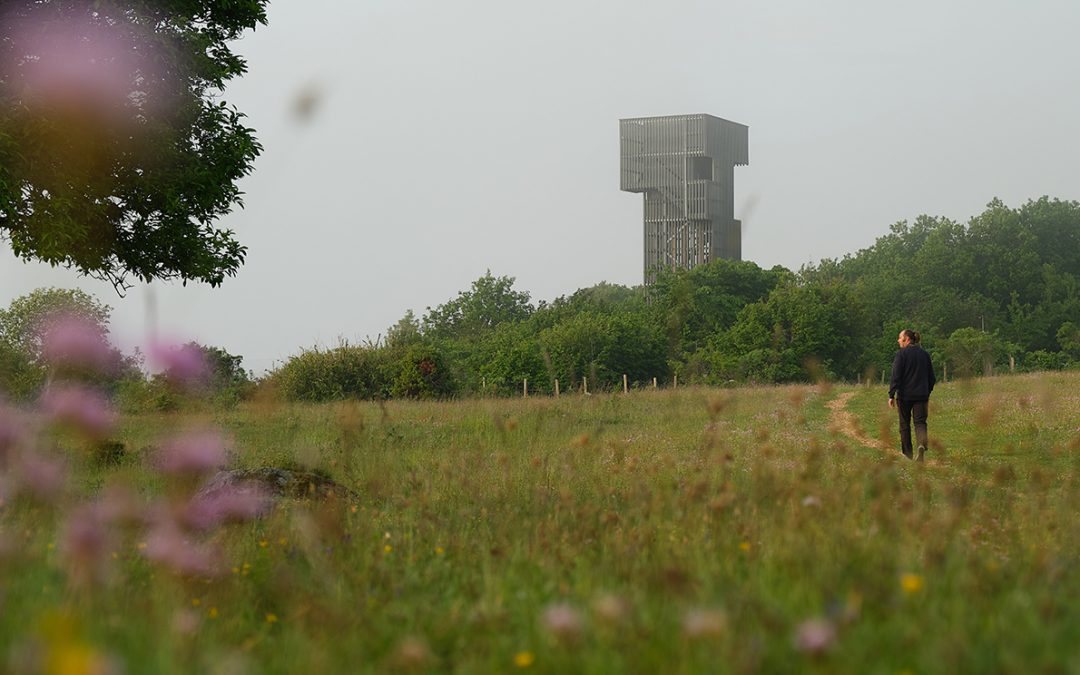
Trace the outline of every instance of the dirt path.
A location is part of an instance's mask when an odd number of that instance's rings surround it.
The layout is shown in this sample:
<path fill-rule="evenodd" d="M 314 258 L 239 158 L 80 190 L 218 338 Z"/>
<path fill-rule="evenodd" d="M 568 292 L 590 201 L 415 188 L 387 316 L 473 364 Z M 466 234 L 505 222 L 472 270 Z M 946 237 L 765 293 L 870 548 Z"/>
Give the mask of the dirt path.
<path fill-rule="evenodd" d="M 881 441 L 868 437 L 858 424 L 854 415 L 846 410 L 847 402 L 854 396 L 855 392 L 844 392 L 825 404 L 830 409 L 829 426 L 835 429 L 866 447 L 881 450 L 889 450 Z"/>

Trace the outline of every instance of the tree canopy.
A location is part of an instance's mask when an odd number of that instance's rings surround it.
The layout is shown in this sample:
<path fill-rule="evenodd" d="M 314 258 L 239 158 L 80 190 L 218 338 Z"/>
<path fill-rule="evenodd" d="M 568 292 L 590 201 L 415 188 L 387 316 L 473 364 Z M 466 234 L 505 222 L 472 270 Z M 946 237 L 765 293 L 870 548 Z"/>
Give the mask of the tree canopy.
<path fill-rule="evenodd" d="M 237 272 L 247 252 L 230 231 L 215 227 L 216 220 L 243 202 L 236 182 L 250 171 L 261 148 L 240 112 L 219 99 L 227 81 L 246 71 L 245 61 L 228 46 L 245 31 L 266 23 L 265 0 L 102 0 L 94 3 L 57 0 L 6 0 L 0 7 L 0 234 L 18 256 L 67 267 L 125 288 L 127 278 L 194 280 L 216 285 Z"/>

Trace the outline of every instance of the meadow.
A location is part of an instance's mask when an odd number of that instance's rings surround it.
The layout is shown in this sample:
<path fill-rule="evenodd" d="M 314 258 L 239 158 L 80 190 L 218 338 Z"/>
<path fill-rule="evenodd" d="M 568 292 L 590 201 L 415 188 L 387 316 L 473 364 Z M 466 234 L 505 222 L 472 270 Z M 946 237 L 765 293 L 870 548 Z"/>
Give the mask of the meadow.
<path fill-rule="evenodd" d="M 860 673 L 1073 672 L 1080 670 L 1080 556 L 1080 372 L 989 377 L 938 385 L 930 407 L 931 448 L 923 465 L 902 459 L 884 387 L 833 385 L 647 390 L 613 394 L 427 402 L 392 401 L 305 405 L 258 399 L 236 408 L 125 416 L 111 437 L 124 445 L 105 455 L 63 430 L 41 430 L 69 459 L 63 495 L 46 500 L 17 495 L 0 505 L 0 664 L 9 673 L 219 673 L 490 672 L 581 673 L 844 672 Z M 132 489 L 139 511 L 190 488 L 154 469 L 154 458 L 170 436 L 215 427 L 231 439 L 230 467 L 309 467 L 353 490 L 347 498 L 282 499 L 267 516 L 214 529 L 192 544 L 217 546 L 221 556 L 213 570 L 183 574 L 149 555 L 146 530 L 130 524 L 101 537 L 99 560 L 70 542 L 72 514 L 92 496 Z"/>

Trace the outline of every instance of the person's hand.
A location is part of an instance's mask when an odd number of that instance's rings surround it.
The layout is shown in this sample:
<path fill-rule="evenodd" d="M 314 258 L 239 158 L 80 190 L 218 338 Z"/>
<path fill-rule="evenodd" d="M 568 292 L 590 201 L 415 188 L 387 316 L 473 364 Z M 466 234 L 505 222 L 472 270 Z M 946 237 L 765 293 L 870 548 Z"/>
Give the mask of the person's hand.
<path fill-rule="evenodd" d="M 891 398 L 888 401 L 889 406 L 890 408 L 894 408 L 895 406 L 895 400 Z"/>

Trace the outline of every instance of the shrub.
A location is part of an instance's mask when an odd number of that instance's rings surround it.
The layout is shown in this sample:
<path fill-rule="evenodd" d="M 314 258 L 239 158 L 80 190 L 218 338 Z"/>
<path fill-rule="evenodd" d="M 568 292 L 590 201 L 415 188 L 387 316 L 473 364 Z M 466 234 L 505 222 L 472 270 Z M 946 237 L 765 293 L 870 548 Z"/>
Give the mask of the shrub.
<path fill-rule="evenodd" d="M 371 347 L 354 346 L 344 343 L 337 347 L 329 350 L 317 349 L 306 350 L 291 358 L 270 376 L 270 384 L 277 387 L 286 400 L 297 401 L 318 402 L 353 398 L 366 399 L 385 398 L 390 392 L 395 373 L 386 351 Z"/>
<path fill-rule="evenodd" d="M 397 375 L 393 381 L 392 394 L 397 397 L 427 399 L 448 397 L 454 392 L 453 381 L 442 354 L 437 348 L 429 344 L 414 344 L 405 351 L 398 363 Z"/>

